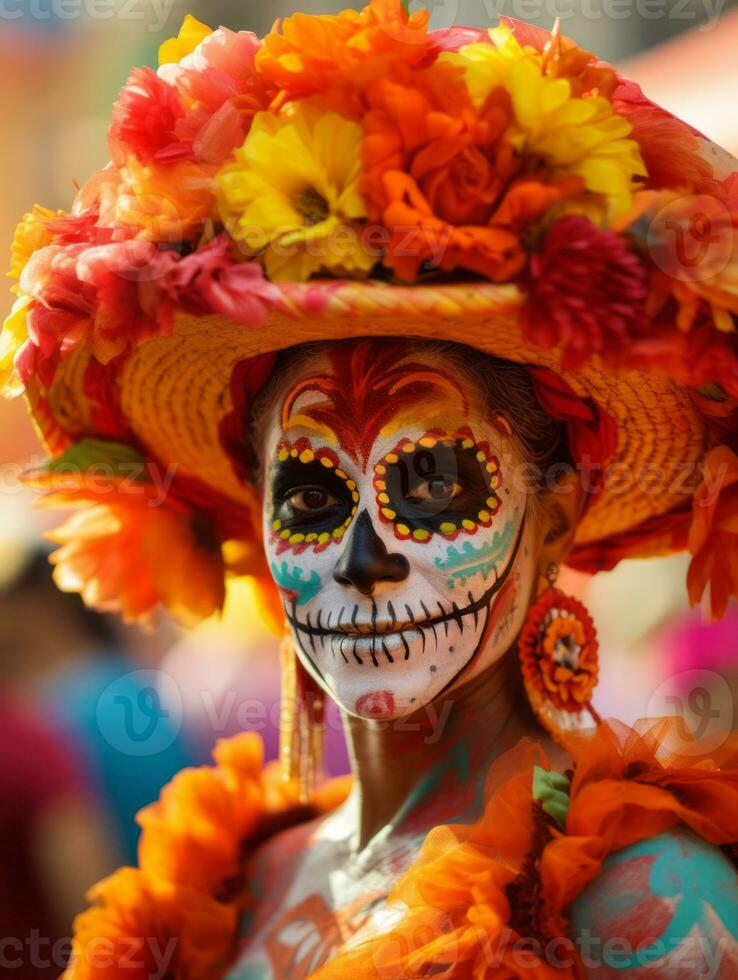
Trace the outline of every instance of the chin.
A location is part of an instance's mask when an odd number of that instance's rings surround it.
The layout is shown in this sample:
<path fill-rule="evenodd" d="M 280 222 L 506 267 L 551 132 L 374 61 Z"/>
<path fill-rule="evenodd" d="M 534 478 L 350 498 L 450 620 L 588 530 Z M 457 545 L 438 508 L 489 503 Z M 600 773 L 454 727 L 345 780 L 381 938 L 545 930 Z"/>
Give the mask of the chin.
<path fill-rule="evenodd" d="M 306 631 L 292 626 L 292 633 L 305 665 L 341 708 L 352 715 L 369 719 L 392 720 L 412 714 L 444 692 L 477 661 L 489 632 L 491 599 L 481 603 L 473 599 L 464 607 L 455 606 L 413 623 L 403 622 L 392 628 L 370 631 Z"/>

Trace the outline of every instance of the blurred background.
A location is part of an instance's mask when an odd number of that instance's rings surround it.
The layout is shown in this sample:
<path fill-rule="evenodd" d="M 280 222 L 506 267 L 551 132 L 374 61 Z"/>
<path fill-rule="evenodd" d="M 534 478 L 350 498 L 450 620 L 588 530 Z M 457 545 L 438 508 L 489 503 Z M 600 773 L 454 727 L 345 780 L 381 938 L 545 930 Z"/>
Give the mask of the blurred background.
<path fill-rule="evenodd" d="M 223 618 L 186 635 L 165 624 L 151 636 L 86 611 L 75 597 L 61 595 L 51 586 L 42 533 L 57 517 L 35 511 L 17 476 L 39 458 L 39 449 L 21 401 L 0 402 L 0 944 L 0 972 L 10 968 L 19 980 L 57 976 L 67 949 L 65 937 L 87 887 L 122 863 L 135 862 L 136 830 L 132 814 L 156 797 L 162 784 L 184 765 L 206 762 L 215 739 L 249 726 L 262 732 L 271 757 L 277 748 L 278 688 L 276 643 L 257 619 L 247 585 L 233 585 Z M 176 32 L 187 11 L 208 24 L 265 33 L 276 17 L 296 12 L 332 12 L 351 4 L 320 0 L 211 0 L 183 5 L 177 0 L 0 0 L 0 242 L 10 242 L 16 220 L 37 201 L 51 208 L 68 207 L 77 182 L 106 162 L 106 129 L 112 104 L 132 65 L 155 65 L 158 46 Z M 585 596 L 601 632 L 603 671 L 597 702 L 601 713 L 632 721 L 641 716 L 682 713 L 695 733 L 715 737 L 732 725 L 736 679 L 730 672 L 738 626 L 737 615 L 709 628 L 685 605 L 685 559 L 630 563 L 592 580 L 570 574 L 567 586 Z M 439 0 L 431 3 L 433 26 L 491 26 L 502 13 L 547 27 L 560 15 L 564 32 L 626 70 L 654 100 L 683 117 L 726 148 L 738 153 L 738 123 L 731 97 L 738 89 L 738 10 L 727 0 Z M 347 767 L 337 716 L 329 716 L 328 770 L 336 774 Z M 21 949 L 7 937 L 25 937 Z"/>

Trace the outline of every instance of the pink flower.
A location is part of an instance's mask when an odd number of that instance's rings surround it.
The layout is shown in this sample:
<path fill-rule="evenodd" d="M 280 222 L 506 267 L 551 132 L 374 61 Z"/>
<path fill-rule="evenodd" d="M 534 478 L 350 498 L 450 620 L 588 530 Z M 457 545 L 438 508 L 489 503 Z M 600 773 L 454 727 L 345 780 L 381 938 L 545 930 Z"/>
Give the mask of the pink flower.
<path fill-rule="evenodd" d="M 193 159 L 192 143 L 179 140 L 176 134 L 177 123 L 185 117 L 185 110 L 177 88 L 166 81 L 149 68 L 137 68 L 132 71 L 113 108 L 112 120 L 108 135 L 109 146 L 113 162 L 118 166 L 124 166 L 131 153 L 144 164 L 154 159 Z"/>
<path fill-rule="evenodd" d="M 280 304 L 282 297 L 280 289 L 265 278 L 261 266 L 255 262 L 236 262 L 229 253 L 229 239 L 223 234 L 198 251 L 184 258 L 171 268 L 166 280 L 166 292 L 172 301 L 197 314 L 218 313 L 237 323 L 247 326 L 259 326 L 265 321 L 269 306 Z"/>
<path fill-rule="evenodd" d="M 564 367 L 576 369 L 594 354 L 607 355 L 621 350 L 645 330 L 646 270 L 622 237 L 611 231 L 599 229 L 583 216 L 567 216 L 556 221 L 550 228 L 540 251 L 533 255 L 530 262 L 529 297 L 521 315 L 521 323 L 525 338 L 543 348 L 563 347 Z"/>
<path fill-rule="evenodd" d="M 177 88 L 188 108 L 187 115 L 177 124 L 177 137 L 185 143 L 190 143 L 199 162 L 220 164 L 244 141 L 255 113 L 267 108 L 276 93 L 254 69 L 254 58 L 262 42 L 251 32 L 234 32 L 221 27 L 203 40 L 193 52 L 177 63 L 163 65 L 158 73 L 160 77 Z"/>
<path fill-rule="evenodd" d="M 90 246 L 84 243 L 62 246 L 54 245 L 38 250 L 30 259 L 21 276 L 21 288 L 33 301 L 29 308 L 27 323 L 30 341 L 43 358 L 54 361 L 88 339 L 92 353 L 103 364 L 150 336 L 169 333 L 172 324 L 171 307 L 161 293 L 161 280 L 171 261 L 151 243 L 139 239 L 97 246 Z M 22 365 L 32 371 L 38 365 L 38 355 L 24 350 Z"/>

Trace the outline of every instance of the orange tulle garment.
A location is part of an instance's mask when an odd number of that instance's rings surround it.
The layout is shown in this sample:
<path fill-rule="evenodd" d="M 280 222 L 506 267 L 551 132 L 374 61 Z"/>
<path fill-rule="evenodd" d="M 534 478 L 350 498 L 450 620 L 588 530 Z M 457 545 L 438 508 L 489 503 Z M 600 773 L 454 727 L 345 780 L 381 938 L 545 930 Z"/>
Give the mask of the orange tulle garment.
<path fill-rule="evenodd" d="M 338 980 L 350 975 L 375 980 L 428 977 L 459 980 L 506 980 L 519 977 L 534 980 L 579 980 L 585 975 L 570 933 L 568 912 L 574 899 L 598 876 L 607 857 L 614 852 L 683 824 L 714 845 L 728 848 L 738 840 L 738 733 L 731 733 L 720 747 L 705 755 L 697 744 L 686 745 L 675 720 L 643 721 L 633 728 L 612 721 L 601 725 L 593 735 L 579 735 L 566 742 L 572 763 L 568 811 L 562 826 L 547 817 L 533 796 L 534 767 L 548 768 L 549 763 L 541 747 L 526 739 L 491 767 L 487 782 L 487 800 L 483 817 L 475 825 L 437 827 L 429 834 L 416 861 L 396 885 L 388 901 L 398 909 L 393 926 L 341 952 L 310 980 Z M 573 967 L 552 966 L 537 953 L 558 937 L 568 943 Z"/>

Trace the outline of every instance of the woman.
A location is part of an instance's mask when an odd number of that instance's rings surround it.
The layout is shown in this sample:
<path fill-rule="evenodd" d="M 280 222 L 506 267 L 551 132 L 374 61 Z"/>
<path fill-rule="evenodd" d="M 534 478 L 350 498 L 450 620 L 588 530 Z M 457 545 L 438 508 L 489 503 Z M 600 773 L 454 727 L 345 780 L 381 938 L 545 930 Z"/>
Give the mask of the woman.
<path fill-rule="evenodd" d="M 572 42 L 512 23 L 495 30 L 427 32 L 427 15 L 377 0 L 360 13 L 290 18 L 263 41 L 186 20 L 179 36 L 162 46 L 160 72 L 134 71 L 113 111 L 110 165 L 82 188 L 71 216 L 36 209 L 20 226 L 13 253 L 20 295 L 3 334 L 7 386 L 25 391 L 53 458 L 28 477 L 52 502 L 82 507 L 57 533 L 57 582 L 128 618 L 150 619 L 160 605 L 189 622 L 221 608 L 226 574 L 249 574 L 282 629 L 283 720 L 280 767 L 262 768 L 259 741 L 247 734 L 217 745 L 214 768 L 184 771 L 142 815 L 139 869 L 123 869 L 92 891 L 93 908 L 78 918 L 71 977 L 131 976 L 216 977 L 488 977 L 733 976 L 738 968 L 735 855 L 738 838 L 738 756 L 734 739 L 686 744 L 662 721 L 632 730 L 601 720 L 591 700 L 597 676 L 596 630 L 584 606 L 555 587 L 559 566 L 606 569 L 622 558 L 690 548 L 689 595 L 719 615 L 738 588 L 735 518 L 738 351 L 735 332 L 735 163 Z M 342 709 L 352 756 L 353 786 L 320 781 L 320 745 L 325 693 Z"/>

